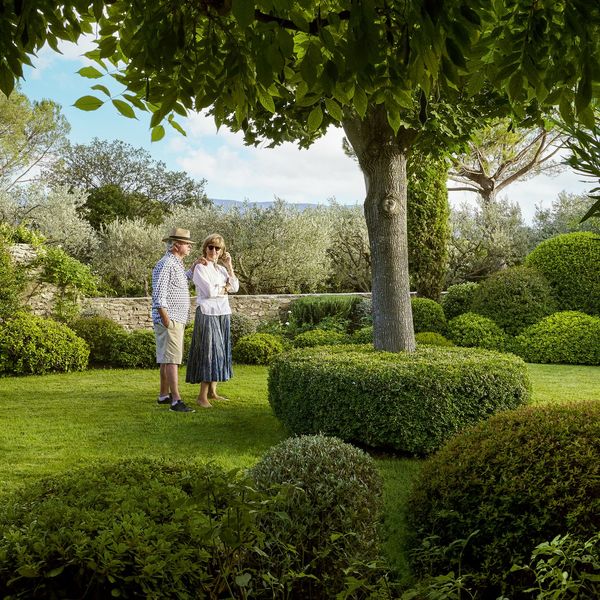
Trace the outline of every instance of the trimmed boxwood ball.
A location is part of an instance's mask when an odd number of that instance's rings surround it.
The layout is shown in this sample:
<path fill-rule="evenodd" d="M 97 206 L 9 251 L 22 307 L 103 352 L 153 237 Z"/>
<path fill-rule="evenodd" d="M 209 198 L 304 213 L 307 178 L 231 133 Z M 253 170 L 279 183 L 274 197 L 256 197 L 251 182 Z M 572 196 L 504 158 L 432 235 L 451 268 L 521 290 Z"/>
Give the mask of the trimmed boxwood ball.
<path fill-rule="evenodd" d="M 90 349 L 90 363 L 110 365 L 113 351 L 113 346 L 117 337 L 124 332 L 123 327 L 108 317 L 100 316 L 91 316 L 87 317 L 82 317 L 74 321 L 70 326 L 75 332 L 80 337 L 86 341 Z"/>
<path fill-rule="evenodd" d="M 599 274 L 600 256 L 600 236 L 591 232 L 576 232 L 559 235 L 541 242 L 526 258 L 526 265 L 534 267 L 546 277 L 550 284 L 557 304 L 557 309 L 561 311 L 580 311 L 588 314 L 600 316 L 600 278 Z"/>
<path fill-rule="evenodd" d="M 474 293 L 472 300 L 472 312 L 482 315 L 491 319 L 502 329 L 510 335 L 516 335 L 526 327 L 555 312 L 556 306 L 549 283 L 544 276 L 531 267 L 516 266 L 497 272 L 481 283 Z"/>
<path fill-rule="evenodd" d="M 489 583 L 490 589 L 481 598 L 498 598 L 500 580 L 513 564 L 523 563 L 538 544 L 568 533 L 585 539 L 600 526 L 600 401 L 584 401 L 570 404 L 538 405 L 500 413 L 455 437 L 425 463 L 417 478 L 408 502 L 409 552 L 415 573 L 420 575 L 446 573 L 452 570 L 480 574 L 482 584 Z M 513 574 L 515 587 L 523 584 L 518 574 Z M 456 541 L 468 539 L 466 545 Z"/>
<path fill-rule="evenodd" d="M 517 407 L 530 399 L 530 384 L 525 363 L 516 356 L 474 349 L 421 346 L 413 353 L 397 353 L 377 352 L 371 346 L 347 345 L 293 350 L 276 358 L 270 367 L 268 383 L 269 401 L 276 416 L 295 434 L 313 434 L 321 432 L 372 447 L 424 454 L 434 451 L 450 436 L 498 411 Z"/>
<path fill-rule="evenodd" d="M 448 324 L 448 336 L 457 346 L 468 347 L 476 347 L 501 351 L 505 348 L 506 342 L 506 335 L 494 321 L 486 317 L 472 312 L 468 312 L 458 316 L 451 320 Z"/>
<path fill-rule="evenodd" d="M 442 306 L 437 302 L 428 298 L 414 297 L 411 300 L 413 320 L 413 325 L 415 333 L 426 331 L 431 331 L 444 334 L 446 330 L 446 320 Z"/>
<path fill-rule="evenodd" d="M 346 336 L 339 332 L 331 330 L 313 329 L 299 334 L 293 339 L 293 347 L 312 347 L 316 346 L 341 344 L 346 341 Z"/>
<path fill-rule="evenodd" d="M 75 334 L 69 327 L 53 320 L 28 313 L 19 313 L 0 324 L 0 373 L 15 375 L 43 374 L 51 372 L 60 372 L 79 371 L 87 368 L 90 350 L 86 342 Z"/>
<path fill-rule="evenodd" d="M 233 361 L 243 364 L 269 365 L 274 358 L 284 350 L 283 343 L 279 337 L 268 333 L 255 333 L 242 337 L 233 348 Z"/>
<path fill-rule="evenodd" d="M 303 598 L 334 598 L 344 585 L 344 569 L 354 560 L 367 562 L 378 556 L 378 527 L 382 506 L 382 480 L 373 459 L 363 451 L 336 438 L 315 435 L 290 438 L 271 448 L 249 472 L 258 489 L 276 496 L 276 509 L 261 519 L 261 528 L 269 538 L 284 540 L 298 551 L 287 566 L 288 570 L 301 571 L 308 576 L 298 580 L 290 597 Z M 291 557 L 287 551 L 281 556 L 282 546 L 267 553 L 271 571 Z M 280 493 L 281 484 L 289 485 L 286 495 Z M 277 511 L 286 513 L 289 518 L 281 518 Z M 316 581 L 309 576 L 317 576 Z"/>
<path fill-rule="evenodd" d="M 441 303 L 445 316 L 448 321 L 453 318 L 459 315 L 471 311 L 471 304 L 474 293 L 477 289 L 479 284 L 472 282 L 466 282 L 449 286 L 445 294 L 442 296 Z"/>
<path fill-rule="evenodd" d="M 514 340 L 511 347 L 512 351 L 522 357 L 525 361 L 535 363 L 556 363 L 571 364 L 600 365 L 600 318 L 574 311 L 566 311 L 556 313 L 527 328 L 518 336 Z"/>
<path fill-rule="evenodd" d="M 422 332 L 415 334 L 416 344 L 439 346 L 446 347 L 450 347 L 454 346 L 453 342 L 449 340 L 442 335 L 438 333 L 434 332 Z"/>

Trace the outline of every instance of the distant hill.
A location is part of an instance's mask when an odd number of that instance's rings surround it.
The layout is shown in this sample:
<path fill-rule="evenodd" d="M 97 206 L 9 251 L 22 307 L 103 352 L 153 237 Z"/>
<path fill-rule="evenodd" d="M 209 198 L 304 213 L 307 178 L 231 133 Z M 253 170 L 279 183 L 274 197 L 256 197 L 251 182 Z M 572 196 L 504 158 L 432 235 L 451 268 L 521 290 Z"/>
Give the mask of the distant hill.
<path fill-rule="evenodd" d="M 224 207 L 226 210 L 235 207 L 242 208 L 244 203 L 243 201 L 228 199 L 222 199 L 210 198 L 214 205 Z M 316 208 L 319 204 L 307 203 L 292 203 L 290 202 L 285 204 L 287 204 L 296 208 L 300 211 L 302 211 L 308 208 Z M 261 208 L 268 208 L 274 205 L 274 201 L 266 201 L 264 202 L 250 202 L 251 205 Z"/>

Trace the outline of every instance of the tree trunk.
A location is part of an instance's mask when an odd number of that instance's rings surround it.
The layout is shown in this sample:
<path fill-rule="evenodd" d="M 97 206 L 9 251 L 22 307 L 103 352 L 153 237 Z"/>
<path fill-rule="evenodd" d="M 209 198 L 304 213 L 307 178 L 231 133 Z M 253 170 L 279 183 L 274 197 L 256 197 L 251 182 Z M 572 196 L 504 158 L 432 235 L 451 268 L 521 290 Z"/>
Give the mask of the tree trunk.
<path fill-rule="evenodd" d="M 372 260 L 372 289 L 374 332 L 374 345 L 376 349 L 394 352 L 415 350 L 415 344 L 409 286 L 407 224 L 407 184 L 406 163 L 407 151 L 414 138 L 414 132 L 402 130 L 396 136 L 388 123 L 385 112 L 380 105 L 370 110 L 364 119 L 345 120 L 343 124 L 346 134 L 356 154 L 365 179 L 366 193 L 364 208 Z"/>

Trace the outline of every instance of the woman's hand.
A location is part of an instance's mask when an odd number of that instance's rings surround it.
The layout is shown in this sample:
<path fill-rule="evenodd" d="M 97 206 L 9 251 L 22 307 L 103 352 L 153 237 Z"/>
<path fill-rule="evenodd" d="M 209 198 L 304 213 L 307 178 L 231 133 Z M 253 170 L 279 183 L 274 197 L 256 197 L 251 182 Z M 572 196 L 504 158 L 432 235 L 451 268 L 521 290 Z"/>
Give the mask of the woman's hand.
<path fill-rule="evenodd" d="M 221 259 L 223 262 L 223 264 L 229 271 L 232 267 L 232 261 L 231 256 L 229 252 L 225 252 L 222 257 Z"/>

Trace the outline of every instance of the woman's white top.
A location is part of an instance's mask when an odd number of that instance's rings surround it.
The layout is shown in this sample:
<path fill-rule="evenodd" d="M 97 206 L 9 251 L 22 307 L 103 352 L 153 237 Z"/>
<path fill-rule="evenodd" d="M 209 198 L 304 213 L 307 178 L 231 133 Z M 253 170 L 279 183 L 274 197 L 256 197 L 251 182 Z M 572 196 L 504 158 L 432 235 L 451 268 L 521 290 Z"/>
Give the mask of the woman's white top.
<path fill-rule="evenodd" d="M 195 285 L 197 297 L 197 307 L 200 307 L 202 313 L 206 315 L 222 315 L 231 314 L 231 309 L 229 304 L 228 295 L 223 293 L 223 288 L 227 283 L 230 287 L 230 292 L 236 293 L 239 289 L 239 281 L 236 276 L 230 277 L 225 267 L 211 262 L 207 265 L 198 264 L 194 269 L 192 278 Z"/>

